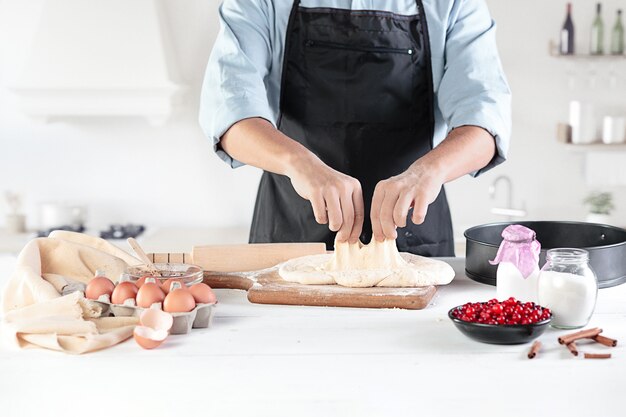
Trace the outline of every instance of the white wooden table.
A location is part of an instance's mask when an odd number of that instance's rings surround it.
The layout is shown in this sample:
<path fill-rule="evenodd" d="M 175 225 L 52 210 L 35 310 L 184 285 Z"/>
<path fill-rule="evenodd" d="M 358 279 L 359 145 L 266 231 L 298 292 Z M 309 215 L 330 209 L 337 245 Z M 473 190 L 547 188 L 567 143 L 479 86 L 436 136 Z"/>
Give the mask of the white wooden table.
<path fill-rule="evenodd" d="M 607 335 L 621 340 L 610 360 L 578 360 L 555 341 L 560 332 L 549 329 L 541 338 L 545 348 L 535 360 L 525 358 L 529 345 L 501 346 L 477 343 L 460 334 L 446 316 L 449 308 L 469 300 L 487 300 L 495 295 L 494 288 L 472 282 L 463 275 L 463 259 L 451 261 L 458 273 L 452 284 L 440 289 L 430 307 L 421 311 L 351 309 L 255 305 L 248 303 L 244 292 L 218 289 L 219 307 L 212 329 L 195 330 L 187 335 L 171 337 L 155 351 L 143 351 L 131 340 L 105 351 L 75 357 L 43 350 L 0 351 L 0 417 L 17 417 L 26 415 L 141 416 L 397 416 L 591 416 L 614 417 L 626 415 L 626 354 L 622 346 L 626 341 L 626 285 L 600 291 L 597 309 L 590 326 L 603 326 Z M 579 343 L 579 349 L 597 352 L 610 349 Z"/>

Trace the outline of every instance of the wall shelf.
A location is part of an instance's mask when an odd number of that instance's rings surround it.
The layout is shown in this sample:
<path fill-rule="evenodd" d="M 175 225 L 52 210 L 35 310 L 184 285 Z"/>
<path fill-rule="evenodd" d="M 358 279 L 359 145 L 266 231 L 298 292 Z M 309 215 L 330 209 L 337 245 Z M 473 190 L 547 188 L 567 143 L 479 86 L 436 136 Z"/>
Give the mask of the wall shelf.
<path fill-rule="evenodd" d="M 608 54 L 600 55 L 582 54 L 568 55 L 562 55 L 551 51 L 550 55 L 551 57 L 567 61 L 585 61 L 608 62 L 617 62 L 626 61 L 626 55 L 612 55 Z"/>
<path fill-rule="evenodd" d="M 600 55 L 594 55 L 587 53 L 579 53 L 571 55 L 563 55 L 559 53 L 559 47 L 555 42 L 551 40 L 548 46 L 548 52 L 551 57 L 566 61 L 586 61 L 607 62 L 626 61 L 626 54 L 616 55 L 608 53 Z"/>
<path fill-rule="evenodd" d="M 618 144 L 606 144 L 598 142 L 599 143 L 585 144 L 573 144 L 569 143 L 564 145 L 568 151 L 577 152 L 626 152 L 626 143 Z"/>

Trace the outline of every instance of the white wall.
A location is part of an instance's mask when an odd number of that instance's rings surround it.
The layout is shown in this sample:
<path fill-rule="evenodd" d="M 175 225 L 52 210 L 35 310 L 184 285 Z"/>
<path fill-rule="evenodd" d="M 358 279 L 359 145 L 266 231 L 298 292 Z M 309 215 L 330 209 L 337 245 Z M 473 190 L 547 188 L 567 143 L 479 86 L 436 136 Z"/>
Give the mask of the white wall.
<path fill-rule="evenodd" d="M 208 55 L 217 30 L 217 0 L 161 1 L 173 39 L 174 52 L 184 80 L 191 87 L 187 107 L 164 127 L 152 127 L 141 120 L 107 119 L 68 123 L 36 124 L 16 112 L 14 98 L 6 87 L 17 74 L 38 18 L 41 1 L 0 0 L 0 122 L 0 192 L 8 189 L 23 193 L 31 226 L 37 226 L 36 207 L 37 202 L 66 200 L 89 205 L 91 227 L 102 227 L 111 222 L 138 222 L 153 226 L 216 226 L 247 224 L 250 220 L 259 173 L 251 168 L 231 170 L 216 157 L 198 127 L 196 111 L 199 87 Z M 514 180 L 516 206 L 524 202 L 531 218 L 582 219 L 585 213 L 580 201 L 589 190 L 584 183 L 584 156 L 567 151 L 555 141 L 556 121 L 565 120 L 568 99 L 581 97 L 595 98 L 608 108 L 626 112 L 626 83 L 624 62 L 613 69 L 623 75 L 614 86 L 602 81 L 608 67 L 598 65 L 598 88 L 583 89 L 584 77 L 575 77 L 577 89 L 568 89 L 567 71 L 586 74 L 586 66 L 572 68 L 566 63 L 547 56 L 548 39 L 556 37 L 564 16 L 564 2 L 535 0 L 487 0 L 498 25 L 498 41 L 504 66 L 514 94 L 514 135 L 509 162 L 478 179 L 463 178 L 448 186 L 455 226 L 459 231 L 469 225 L 500 220 L 488 212 L 492 204 L 503 205 L 503 194 L 495 203 L 488 198 L 487 188 L 497 175 L 506 174 Z M 593 9 L 592 1 L 574 0 L 575 22 L 580 38 L 585 37 Z M 609 188 L 617 198 L 619 224 L 626 225 L 626 194 L 624 186 Z M 619 5 L 626 10 L 625 1 L 604 1 L 607 26 L 612 26 L 614 9 Z M 579 45 L 585 47 L 584 38 Z"/>
<path fill-rule="evenodd" d="M 112 118 L 75 123 L 59 122 L 46 125 L 38 124 L 22 117 L 16 109 L 15 98 L 5 87 L 0 90 L 0 191 L 8 189 L 25 194 L 29 224 L 37 226 L 37 203 L 47 201 L 66 201 L 89 204 L 90 226 L 103 227 L 112 222 L 136 222 L 154 226 L 207 226 L 240 224 L 249 222 L 259 174 L 255 169 L 245 168 L 233 171 L 214 155 L 210 145 L 200 131 L 197 121 L 197 103 L 205 66 L 217 29 L 217 0 L 190 0 L 183 2 L 168 0 L 159 3 L 164 9 L 171 35 L 178 69 L 190 92 L 186 107 L 165 126 L 153 127 L 141 119 Z M 19 62 L 23 59 L 35 26 L 42 0 L 30 0 L 25 5 L 19 0 L 6 0 L 0 3 L 3 29 L 0 38 L 3 42 L 0 76 L 5 85 L 11 83 L 19 73 Z"/>

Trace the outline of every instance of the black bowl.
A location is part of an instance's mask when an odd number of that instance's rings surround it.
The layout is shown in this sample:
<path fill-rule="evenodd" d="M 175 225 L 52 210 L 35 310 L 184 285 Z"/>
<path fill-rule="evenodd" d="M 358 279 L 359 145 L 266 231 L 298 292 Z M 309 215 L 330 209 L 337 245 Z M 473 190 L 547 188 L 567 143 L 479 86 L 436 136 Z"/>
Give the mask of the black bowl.
<path fill-rule="evenodd" d="M 462 306 L 458 306 L 449 310 L 448 315 L 458 329 L 466 336 L 477 341 L 485 343 L 506 345 L 527 343 L 537 338 L 548 328 L 551 318 L 533 324 L 521 325 L 499 325 L 468 322 L 459 319 L 453 316 L 453 311 Z"/>

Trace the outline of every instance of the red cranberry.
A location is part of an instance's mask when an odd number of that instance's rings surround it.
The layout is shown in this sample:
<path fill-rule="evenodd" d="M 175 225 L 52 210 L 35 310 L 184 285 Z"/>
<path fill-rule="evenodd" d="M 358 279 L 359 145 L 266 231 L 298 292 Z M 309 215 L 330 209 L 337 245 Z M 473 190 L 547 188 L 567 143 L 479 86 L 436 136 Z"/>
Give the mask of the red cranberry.
<path fill-rule="evenodd" d="M 550 311 L 532 302 L 521 302 L 512 297 L 501 302 L 496 299 L 492 299 L 486 302 L 466 303 L 456 308 L 452 313 L 453 317 L 466 321 L 497 325 L 506 324 L 511 325 L 520 324 L 525 325 L 535 323 L 550 317 Z"/>
<path fill-rule="evenodd" d="M 513 297 L 511 297 L 503 302 L 507 305 L 513 305 L 517 304 L 517 300 Z"/>

